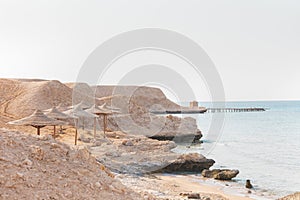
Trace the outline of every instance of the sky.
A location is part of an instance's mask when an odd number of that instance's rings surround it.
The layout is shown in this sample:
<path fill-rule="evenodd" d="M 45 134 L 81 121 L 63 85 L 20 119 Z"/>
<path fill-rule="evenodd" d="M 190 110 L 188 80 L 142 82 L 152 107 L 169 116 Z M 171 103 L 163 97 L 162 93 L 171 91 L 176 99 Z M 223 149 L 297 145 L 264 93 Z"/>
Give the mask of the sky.
<path fill-rule="evenodd" d="M 227 101 L 250 100 L 300 100 L 300 55 L 300 2 L 296 0 L 212 0 L 208 1 L 196 0 L 153 0 L 149 1 L 141 0 L 116 0 L 112 1 L 96 0 L 50 0 L 29 0 L 25 1 L 5 0 L 0 0 L 0 78 L 31 78 L 56 79 L 65 82 L 73 82 L 77 80 L 78 74 L 82 66 L 90 54 L 101 44 L 116 35 L 129 31 L 144 28 L 157 28 L 171 30 L 184 35 L 193 40 L 203 48 L 214 64 L 222 80 Z M 161 52 L 153 52 L 149 51 L 135 53 L 122 58 L 112 65 L 110 71 L 99 83 L 104 84 L 116 84 L 134 66 L 153 63 L 166 65 L 175 70 L 182 75 L 195 91 L 197 100 L 203 101 L 211 99 L 210 92 L 203 77 L 195 77 L 192 71 L 187 70 L 189 66 L 175 57 Z M 163 86 L 164 91 L 171 96 L 173 89 Z"/>

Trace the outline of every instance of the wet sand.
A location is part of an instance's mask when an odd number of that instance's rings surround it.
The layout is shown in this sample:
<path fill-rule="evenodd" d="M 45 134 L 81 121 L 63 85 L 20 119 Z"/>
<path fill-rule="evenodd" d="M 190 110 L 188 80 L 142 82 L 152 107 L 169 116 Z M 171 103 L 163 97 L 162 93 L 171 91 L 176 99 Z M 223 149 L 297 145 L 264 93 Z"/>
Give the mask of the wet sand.
<path fill-rule="evenodd" d="M 191 179 L 186 177 L 187 176 L 172 176 L 158 175 L 158 176 L 162 181 L 163 182 L 171 184 L 176 184 L 180 186 L 179 189 L 188 192 L 190 191 L 194 193 L 196 192 L 203 193 L 207 193 L 211 194 L 220 195 L 228 199 L 233 200 L 249 200 L 253 198 L 248 197 L 243 197 L 235 195 L 228 194 L 223 191 L 222 190 L 220 187 L 216 186 L 211 186 L 203 184 L 200 183 L 195 181 L 191 181 Z"/>
<path fill-rule="evenodd" d="M 135 191 L 141 193 L 148 193 L 154 196 L 158 199 L 165 199 L 180 200 L 187 199 L 187 196 L 183 194 L 199 194 L 201 199 L 222 200 L 251 200 L 254 198 L 240 196 L 226 193 L 220 187 L 216 186 L 203 184 L 192 180 L 189 176 L 179 175 L 154 174 L 153 176 L 139 177 L 133 177 L 125 175 L 118 175 L 117 178 L 125 185 Z"/>

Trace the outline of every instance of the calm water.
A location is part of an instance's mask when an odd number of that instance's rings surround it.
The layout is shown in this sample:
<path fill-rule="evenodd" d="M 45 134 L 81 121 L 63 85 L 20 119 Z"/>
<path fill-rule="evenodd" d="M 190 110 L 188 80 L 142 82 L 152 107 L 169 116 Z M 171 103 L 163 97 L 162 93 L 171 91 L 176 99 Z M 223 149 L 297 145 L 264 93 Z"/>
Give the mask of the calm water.
<path fill-rule="evenodd" d="M 265 112 L 252 112 L 226 113 L 225 118 L 225 124 L 219 140 L 212 151 L 207 157 L 212 158 L 216 161 L 215 168 L 225 167 L 239 169 L 240 173 L 236 179 L 237 183 L 244 184 L 246 179 L 250 179 L 256 188 L 263 191 L 268 190 L 267 195 L 280 196 L 298 191 L 300 191 L 300 101 L 288 101 L 268 102 L 228 102 L 226 107 L 262 107 L 271 109 Z M 205 137 L 210 127 L 212 114 L 188 115 L 196 118 L 200 129 Z M 181 152 L 201 152 L 201 147 L 193 147 L 188 149 L 182 145 L 175 150 Z M 210 107 L 212 105 L 206 105 L 202 103 L 201 105 Z"/>

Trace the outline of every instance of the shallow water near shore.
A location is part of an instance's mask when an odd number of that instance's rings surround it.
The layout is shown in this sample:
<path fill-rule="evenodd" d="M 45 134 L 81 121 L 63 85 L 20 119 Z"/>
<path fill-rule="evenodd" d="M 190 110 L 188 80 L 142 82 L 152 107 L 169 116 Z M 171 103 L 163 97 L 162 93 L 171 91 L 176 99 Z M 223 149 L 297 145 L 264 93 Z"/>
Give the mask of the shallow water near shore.
<path fill-rule="evenodd" d="M 247 112 L 225 113 L 225 123 L 219 141 L 206 141 L 205 139 L 209 129 L 212 115 L 218 115 L 218 113 L 195 114 L 183 115 L 183 117 L 190 116 L 197 119 L 198 125 L 203 134 L 204 144 L 210 142 L 214 147 L 210 154 L 206 156 L 217 161 L 213 168 L 224 168 L 239 169 L 240 173 L 236 178 L 233 185 L 223 189 L 236 191 L 243 194 L 245 189 L 243 189 L 246 179 L 250 179 L 255 188 L 255 193 L 261 197 L 256 199 L 274 199 L 300 190 L 300 161 L 299 157 L 300 153 L 300 101 L 262 101 L 260 102 L 230 102 L 226 103 L 226 107 L 257 107 L 270 108 L 264 112 Z M 178 146 L 174 151 L 181 153 L 195 152 L 202 153 L 204 145 L 196 145 L 189 148 L 185 146 Z M 212 107 L 209 104 L 201 103 L 200 106 Z"/>

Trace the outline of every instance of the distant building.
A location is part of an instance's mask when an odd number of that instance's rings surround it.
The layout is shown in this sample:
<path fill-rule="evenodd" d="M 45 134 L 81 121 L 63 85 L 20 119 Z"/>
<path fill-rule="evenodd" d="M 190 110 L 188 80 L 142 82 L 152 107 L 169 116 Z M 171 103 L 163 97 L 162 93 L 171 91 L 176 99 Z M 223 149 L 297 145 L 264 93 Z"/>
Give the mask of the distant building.
<path fill-rule="evenodd" d="M 197 101 L 194 101 L 190 102 L 190 108 L 198 108 L 199 106 L 198 107 L 198 102 Z"/>

